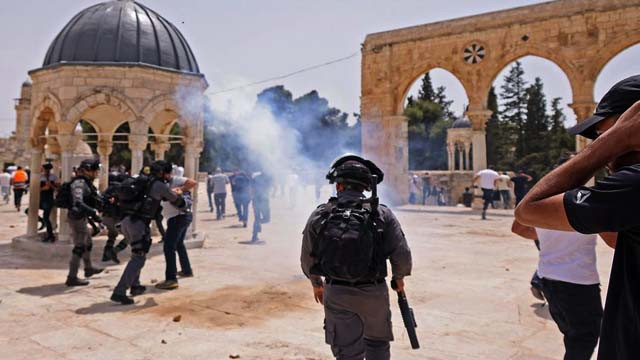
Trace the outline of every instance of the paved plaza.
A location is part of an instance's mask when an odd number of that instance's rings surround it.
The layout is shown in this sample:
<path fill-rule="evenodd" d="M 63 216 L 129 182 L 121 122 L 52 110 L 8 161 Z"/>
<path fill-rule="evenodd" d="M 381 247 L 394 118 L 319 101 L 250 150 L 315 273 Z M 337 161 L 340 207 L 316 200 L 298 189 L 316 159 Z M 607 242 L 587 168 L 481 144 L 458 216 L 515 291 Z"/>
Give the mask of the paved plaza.
<path fill-rule="evenodd" d="M 237 356 L 242 359 L 331 359 L 330 349 L 324 343 L 322 307 L 314 302 L 311 290 L 299 267 L 300 235 L 307 215 L 314 206 L 309 204 L 291 207 L 287 198 L 272 198 L 273 222 L 264 226 L 265 245 L 247 245 L 240 243 L 251 238 L 250 228 L 242 228 L 233 215 L 216 222 L 214 214 L 207 211 L 206 196 L 200 194 L 198 231 L 207 233 L 204 248 L 189 251 L 196 277 L 180 280 L 180 288 L 173 291 L 158 291 L 151 284 L 164 279 L 164 257 L 156 256 L 148 260 L 140 279 L 150 289 L 131 306 L 116 305 L 108 299 L 124 268 L 124 262 L 91 279 L 89 287 L 67 288 L 64 284 L 68 259 L 47 259 L 47 254 L 28 254 L 12 249 L 11 238 L 25 231 L 26 217 L 6 204 L 0 208 L 0 359 L 226 359 Z M 392 345 L 392 358 L 397 359 L 560 359 L 563 353 L 561 336 L 544 306 L 532 297 L 529 290 L 529 280 L 536 265 L 536 250 L 531 241 L 518 238 L 510 233 L 512 210 L 489 210 L 488 221 L 481 221 L 479 213 L 464 208 L 405 206 L 396 210 L 413 252 L 414 272 L 406 282 L 408 296 L 417 317 L 421 350 L 411 350 L 392 294 L 393 323 L 396 340 Z M 605 290 L 613 252 L 600 241 L 597 248 L 601 280 Z M 235 213 L 229 195 L 227 207 L 229 213 Z M 98 257 L 103 249 L 94 249 L 94 257 Z"/>

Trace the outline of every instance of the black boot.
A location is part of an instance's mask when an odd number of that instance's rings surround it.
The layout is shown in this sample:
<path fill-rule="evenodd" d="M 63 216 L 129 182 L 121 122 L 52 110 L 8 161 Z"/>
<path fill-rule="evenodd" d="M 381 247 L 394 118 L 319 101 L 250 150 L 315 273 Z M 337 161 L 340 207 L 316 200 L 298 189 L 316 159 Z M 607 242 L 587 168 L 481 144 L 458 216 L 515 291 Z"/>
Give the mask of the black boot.
<path fill-rule="evenodd" d="M 118 295 L 114 293 L 111 297 L 110 299 L 113 301 L 118 302 L 123 305 L 129 305 L 134 304 L 134 300 L 130 298 L 125 295 Z"/>
<path fill-rule="evenodd" d="M 97 274 L 98 274 L 104 271 L 104 269 L 100 268 L 86 268 L 84 272 L 85 276 L 85 278 L 89 278 L 94 275 Z"/>
<path fill-rule="evenodd" d="M 111 258 L 110 253 L 114 251 L 112 246 L 105 246 L 102 257 L 101 261 L 104 262 L 111 260 Z"/>
<path fill-rule="evenodd" d="M 130 290 L 130 294 L 133 298 L 135 296 L 141 295 L 146 291 L 146 287 L 142 285 L 138 285 L 136 286 L 132 286 Z"/>
<path fill-rule="evenodd" d="M 77 286 L 85 286 L 89 284 L 89 281 L 78 279 L 80 278 L 74 277 L 67 277 L 65 284 L 70 287 Z"/>

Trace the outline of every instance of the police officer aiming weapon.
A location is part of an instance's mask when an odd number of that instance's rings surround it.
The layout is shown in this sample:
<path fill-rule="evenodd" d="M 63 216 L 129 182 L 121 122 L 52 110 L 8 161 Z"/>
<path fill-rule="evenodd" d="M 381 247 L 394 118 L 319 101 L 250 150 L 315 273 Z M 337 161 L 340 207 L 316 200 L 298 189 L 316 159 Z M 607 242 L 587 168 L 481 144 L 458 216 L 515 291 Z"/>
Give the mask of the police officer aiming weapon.
<path fill-rule="evenodd" d="M 301 255 L 301 263 L 304 274 L 310 279 L 316 301 L 324 304 L 326 341 L 330 346 L 335 357 L 341 359 L 390 359 L 390 343 L 393 339 L 388 289 L 385 279 L 387 275 L 387 260 L 390 260 L 393 278 L 398 284 L 398 291 L 403 291 L 403 278 L 411 273 L 411 253 L 398 220 L 386 206 L 378 204 L 377 184 L 383 181 L 384 174 L 374 163 L 357 155 L 347 154 L 334 162 L 327 176 L 328 182 L 336 184 L 337 196 L 317 208 L 311 215 L 303 232 L 303 241 Z M 363 191 L 372 191 L 371 198 L 365 198 Z"/>

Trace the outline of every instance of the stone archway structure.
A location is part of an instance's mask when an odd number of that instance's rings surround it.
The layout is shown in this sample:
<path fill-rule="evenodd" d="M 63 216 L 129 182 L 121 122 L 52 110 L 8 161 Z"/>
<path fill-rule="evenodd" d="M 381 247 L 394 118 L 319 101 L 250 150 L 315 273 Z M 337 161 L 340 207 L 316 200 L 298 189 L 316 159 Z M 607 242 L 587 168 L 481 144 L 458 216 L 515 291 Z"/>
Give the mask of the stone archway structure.
<path fill-rule="evenodd" d="M 184 146 L 185 176 L 197 179 L 199 157 L 203 147 L 203 97 L 208 84 L 200 70 L 188 44 L 177 28 L 166 19 L 140 3 L 128 0 L 113 0 L 97 4 L 78 13 L 55 38 L 48 50 L 42 67 L 29 72 L 31 81 L 23 84 L 24 104 L 18 109 L 18 136 L 26 139 L 30 149 L 31 176 L 29 208 L 38 209 L 40 190 L 40 172 L 45 153 L 52 157 L 63 181 L 68 181 L 72 175 L 72 169 L 79 160 L 74 155 L 83 136 L 77 127 L 81 120 L 93 125 L 97 139 L 97 150 L 102 166 L 98 184 L 102 190 L 108 185 L 109 157 L 113 149 L 114 134 L 122 123 L 128 123 L 130 132 L 126 134 L 131 155 L 131 174 L 137 174 L 144 165 L 143 151 L 150 145 L 155 154 L 155 159 L 163 159 L 169 143 L 166 128 L 176 122 L 181 124 L 182 133 L 179 137 Z M 30 211 L 27 229 L 28 237 L 37 237 L 37 211 Z M 65 211 L 61 211 L 59 236 L 61 240 L 68 239 Z M 188 101 L 177 101 L 186 95 Z"/>
<path fill-rule="evenodd" d="M 486 106 L 489 89 L 500 71 L 513 61 L 525 56 L 532 55 L 550 60 L 562 69 L 570 82 L 573 95 L 570 106 L 580 122 L 594 111 L 594 84 L 602 68 L 617 54 L 640 41 L 640 0 L 559 0 L 540 4 L 367 35 L 362 48 L 362 91 L 361 95 L 362 141 L 364 154 L 380 163 L 393 190 L 391 202 L 404 203 L 408 197 L 408 158 L 407 121 L 402 114 L 406 95 L 410 86 L 419 76 L 436 67 L 449 71 L 461 81 L 469 99 L 469 105 L 466 114 L 472 123 L 473 171 L 486 167 L 485 125 L 491 113 Z M 577 148 L 582 149 L 584 143 L 580 140 Z"/>

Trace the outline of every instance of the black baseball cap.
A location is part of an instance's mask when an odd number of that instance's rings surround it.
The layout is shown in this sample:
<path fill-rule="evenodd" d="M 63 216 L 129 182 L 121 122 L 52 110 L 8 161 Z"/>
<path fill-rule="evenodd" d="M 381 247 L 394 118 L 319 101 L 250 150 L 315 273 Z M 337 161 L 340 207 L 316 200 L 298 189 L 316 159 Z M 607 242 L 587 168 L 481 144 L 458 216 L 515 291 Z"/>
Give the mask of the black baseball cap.
<path fill-rule="evenodd" d="M 636 102 L 640 100 L 640 75 L 634 75 L 618 82 L 605 94 L 597 105 L 593 115 L 575 125 L 568 130 L 569 134 L 574 135 L 579 135 L 594 140 L 597 136 L 595 125 L 606 118 L 612 115 L 619 115 L 623 113 L 628 109 Z"/>

